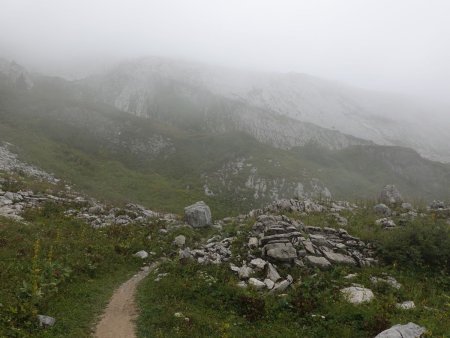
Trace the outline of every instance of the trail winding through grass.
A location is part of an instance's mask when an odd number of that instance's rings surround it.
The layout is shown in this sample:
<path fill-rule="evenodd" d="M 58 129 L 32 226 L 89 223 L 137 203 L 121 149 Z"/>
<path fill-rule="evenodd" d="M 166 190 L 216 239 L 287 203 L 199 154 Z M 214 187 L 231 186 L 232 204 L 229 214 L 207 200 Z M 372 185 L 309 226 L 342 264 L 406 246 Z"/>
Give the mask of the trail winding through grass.
<path fill-rule="evenodd" d="M 135 298 L 136 289 L 140 281 L 142 281 L 151 271 L 157 267 L 157 263 L 153 263 L 152 265 L 136 274 L 118 288 L 112 296 L 100 320 L 95 329 L 94 337 L 99 338 L 135 338 L 136 334 L 135 321 L 138 314 Z"/>

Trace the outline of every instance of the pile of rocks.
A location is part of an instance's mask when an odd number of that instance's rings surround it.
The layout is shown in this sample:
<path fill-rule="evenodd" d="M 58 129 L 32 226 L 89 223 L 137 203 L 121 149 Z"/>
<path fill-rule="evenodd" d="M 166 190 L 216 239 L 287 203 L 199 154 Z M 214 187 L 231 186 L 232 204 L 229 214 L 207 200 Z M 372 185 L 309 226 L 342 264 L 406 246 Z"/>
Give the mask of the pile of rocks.
<path fill-rule="evenodd" d="M 345 264 L 363 266 L 367 266 L 376 263 L 373 257 L 374 253 L 372 246 L 363 242 L 359 238 L 349 235 L 345 229 L 339 229 L 304 226 L 303 224 L 284 216 L 260 215 L 253 226 L 248 245 L 252 255 L 259 255 L 263 258 L 273 262 L 278 262 L 303 266 L 308 265 L 321 268 L 327 268 L 334 264 Z"/>
<path fill-rule="evenodd" d="M 196 260 L 200 264 L 219 264 L 230 261 L 232 256 L 231 247 L 232 242 L 236 239 L 234 237 L 230 237 L 222 239 L 218 236 L 214 236 L 207 241 L 206 244 L 202 245 L 198 248 L 192 250 L 189 248 L 180 248 L 179 252 L 179 256 L 180 260 L 187 260 L 192 259 Z"/>
<path fill-rule="evenodd" d="M 21 214 L 24 210 L 28 208 L 32 208 L 36 207 L 40 205 L 44 202 L 50 200 L 58 200 L 59 198 L 55 196 L 47 194 L 45 195 L 35 194 L 31 191 L 20 191 L 16 192 L 6 191 L 6 192 L 2 190 L 0 184 L 0 216 L 10 218 L 19 221 L 23 220 Z"/>
<path fill-rule="evenodd" d="M 8 149 L 11 145 L 5 142 L 0 147 L 0 171 L 4 171 L 8 173 L 16 172 L 55 184 L 59 182 L 59 179 L 57 179 L 52 175 L 44 171 L 40 170 L 35 167 L 18 160 L 17 155 L 13 153 Z"/>

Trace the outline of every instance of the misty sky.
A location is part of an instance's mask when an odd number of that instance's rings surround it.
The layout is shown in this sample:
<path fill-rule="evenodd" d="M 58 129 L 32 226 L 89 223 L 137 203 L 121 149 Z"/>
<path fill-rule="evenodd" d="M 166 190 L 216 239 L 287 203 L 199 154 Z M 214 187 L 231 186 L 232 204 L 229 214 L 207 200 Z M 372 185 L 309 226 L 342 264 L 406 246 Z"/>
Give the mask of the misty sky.
<path fill-rule="evenodd" d="M 270 71 L 295 71 L 340 81 L 363 87 L 412 94 L 450 103 L 450 0 L 311 0 L 307 1 L 221 0 L 125 0 L 0 0 L 0 56 L 15 60 L 36 70 L 71 73 L 85 66 L 89 69 L 121 59 L 152 55 L 191 59 L 215 64 Z"/>

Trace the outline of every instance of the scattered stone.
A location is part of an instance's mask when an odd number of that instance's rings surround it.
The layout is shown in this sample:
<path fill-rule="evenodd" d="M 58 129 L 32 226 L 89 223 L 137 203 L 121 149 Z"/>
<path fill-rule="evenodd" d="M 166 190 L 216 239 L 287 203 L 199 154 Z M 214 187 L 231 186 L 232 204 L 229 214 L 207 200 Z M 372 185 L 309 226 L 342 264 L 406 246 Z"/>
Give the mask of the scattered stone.
<path fill-rule="evenodd" d="M 388 276 L 385 278 L 381 278 L 372 276 L 370 279 L 373 284 L 377 284 L 381 282 L 381 283 L 385 283 L 392 287 L 396 289 L 400 289 L 401 288 L 401 284 L 393 277 L 392 276 Z"/>
<path fill-rule="evenodd" d="M 254 268 L 262 270 L 266 266 L 267 262 L 264 260 L 260 258 L 256 258 L 250 261 L 250 266 Z"/>
<path fill-rule="evenodd" d="M 282 281 L 277 283 L 276 282 L 274 286 L 270 291 L 270 293 L 279 293 L 283 292 L 290 286 L 291 282 L 288 280 L 284 280 Z"/>
<path fill-rule="evenodd" d="M 386 205 L 382 203 L 381 203 L 374 206 L 374 210 L 376 214 L 381 215 L 385 217 L 387 217 L 391 216 L 392 212 L 390 208 Z"/>
<path fill-rule="evenodd" d="M 266 288 L 266 284 L 263 282 L 255 278 L 250 278 L 248 282 L 248 284 L 252 286 L 253 287 L 258 290 L 262 290 L 262 289 Z"/>
<path fill-rule="evenodd" d="M 55 325 L 56 319 L 52 317 L 44 315 L 38 315 L 37 317 L 39 321 L 39 325 L 42 327 L 51 327 Z"/>
<path fill-rule="evenodd" d="M 238 275 L 241 280 L 248 279 L 253 272 L 253 269 L 249 267 L 244 264 L 239 270 L 238 273 Z"/>
<path fill-rule="evenodd" d="M 406 302 L 398 303 L 397 302 L 396 307 L 400 309 L 406 310 L 413 309 L 416 307 L 414 302 L 412 301 L 404 301 Z"/>
<path fill-rule="evenodd" d="M 264 282 L 267 288 L 270 290 L 274 287 L 275 283 L 271 280 L 269 279 L 265 279 Z"/>
<path fill-rule="evenodd" d="M 374 296 L 373 292 L 369 289 L 363 287 L 357 286 L 353 286 L 351 287 L 345 288 L 341 290 L 344 296 L 347 300 L 348 301 L 353 304 L 360 304 L 362 303 L 371 301 L 374 297 Z"/>
<path fill-rule="evenodd" d="M 403 325 L 399 324 L 395 325 L 389 329 L 386 330 L 377 335 L 375 338 L 418 338 L 422 336 L 426 331 L 426 329 L 414 323 L 410 322 L 410 323 Z"/>
<path fill-rule="evenodd" d="M 382 226 L 385 229 L 391 229 L 396 227 L 396 225 L 394 221 L 392 219 L 388 218 L 383 218 L 375 221 L 376 225 Z"/>
<path fill-rule="evenodd" d="M 245 281 L 241 281 L 236 284 L 236 285 L 241 288 L 247 288 L 247 283 Z"/>
<path fill-rule="evenodd" d="M 403 199 L 400 193 L 397 188 L 393 185 L 386 185 L 380 194 L 379 198 L 380 202 L 385 204 L 388 205 L 401 205 L 402 202 L 403 204 Z"/>
<path fill-rule="evenodd" d="M 249 238 L 248 247 L 251 249 L 256 249 L 258 246 L 258 239 L 255 237 L 251 237 Z"/>
<path fill-rule="evenodd" d="M 210 209 L 203 201 L 199 201 L 194 204 L 189 206 L 185 208 L 185 219 L 188 224 L 195 228 L 209 226 L 212 222 Z"/>
<path fill-rule="evenodd" d="M 179 247 L 183 247 L 184 246 L 186 241 L 186 237 L 183 235 L 178 235 L 180 236 L 176 236 L 173 242 L 173 244 Z"/>
<path fill-rule="evenodd" d="M 133 255 L 133 256 L 138 258 L 145 259 L 148 257 L 148 253 L 144 250 L 142 250 L 138 252 Z"/>
<path fill-rule="evenodd" d="M 282 278 L 281 277 L 275 268 L 271 263 L 268 263 L 267 266 L 267 279 L 268 279 L 276 283 L 278 281 Z"/>

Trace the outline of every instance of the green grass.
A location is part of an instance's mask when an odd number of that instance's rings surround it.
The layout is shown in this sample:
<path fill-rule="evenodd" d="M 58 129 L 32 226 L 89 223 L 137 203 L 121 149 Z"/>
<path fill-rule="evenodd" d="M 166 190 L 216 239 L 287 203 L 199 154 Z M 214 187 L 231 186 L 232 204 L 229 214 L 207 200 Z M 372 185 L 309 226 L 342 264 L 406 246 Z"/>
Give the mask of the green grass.
<path fill-rule="evenodd" d="M 348 232 L 377 244 L 379 262 L 378 266 L 362 268 L 338 266 L 329 271 L 320 271 L 303 268 L 290 268 L 279 266 L 278 270 L 283 277 L 290 273 L 294 278 L 294 286 L 282 296 L 237 287 L 238 277 L 229 269 L 228 264 L 203 266 L 194 263 L 182 264 L 175 261 L 163 264 L 157 272 L 151 274 L 138 288 L 138 297 L 141 314 L 138 321 L 139 337 L 359 337 L 373 337 L 380 332 L 398 323 L 405 324 L 411 321 L 427 328 L 429 337 L 449 337 L 450 327 L 450 277 L 448 269 L 449 249 L 447 238 L 450 227 L 440 220 L 434 220 L 432 214 L 392 231 L 384 231 L 374 226 L 375 216 L 370 206 L 346 215 L 349 220 Z M 347 303 L 343 298 L 339 290 L 357 282 L 373 290 L 376 297 L 374 301 L 357 306 Z M 237 237 L 232 246 L 234 264 L 242 265 L 237 255 L 246 253 L 247 234 L 254 220 L 250 220 L 239 227 L 235 223 L 225 227 L 223 231 Z M 306 225 L 338 227 L 334 217 L 323 214 L 313 214 L 307 215 L 289 214 L 290 217 L 302 220 Z M 370 276 L 382 277 L 385 273 L 396 278 L 403 286 L 398 290 L 381 283 L 376 285 L 371 283 Z M 407 311 L 396 308 L 395 304 L 412 299 L 416 305 L 416 309 Z M 155 282 L 156 274 L 164 272 L 170 275 Z M 343 277 L 350 273 L 358 273 L 357 277 L 350 281 Z M 413 234 L 418 234 L 421 240 L 415 243 Z M 255 278 L 264 278 L 264 273 L 256 273 Z M 182 312 L 183 318 L 174 316 L 178 312 Z M 185 233 L 188 238 L 199 234 Z"/>
<path fill-rule="evenodd" d="M 102 310 L 115 288 L 132 274 L 136 272 L 142 264 L 142 260 L 132 257 L 132 253 L 150 246 L 150 242 L 147 237 L 151 225 L 143 226 L 111 227 L 104 229 L 94 229 L 78 220 L 65 217 L 62 212 L 70 206 L 61 207 L 54 204 L 47 204 L 41 209 L 26 212 L 25 217 L 29 224 L 17 223 L 7 219 L 0 219 L 0 279 L 1 283 L 0 296 L 2 305 L 0 309 L 0 336 L 17 337 L 39 336 L 46 337 L 88 337 L 97 316 Z M 38 328 L 35 317 L 36 313 L 54 316 L 57 320 L 55 326 L 44 331 Z"/>

